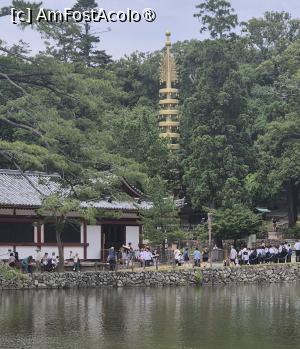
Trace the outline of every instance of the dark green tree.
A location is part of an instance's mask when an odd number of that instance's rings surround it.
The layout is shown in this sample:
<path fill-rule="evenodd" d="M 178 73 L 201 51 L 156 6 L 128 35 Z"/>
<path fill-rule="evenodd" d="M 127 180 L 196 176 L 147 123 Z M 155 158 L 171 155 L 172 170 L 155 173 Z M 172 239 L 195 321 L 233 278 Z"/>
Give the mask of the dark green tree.
<path fill-rule="evenodd" d="M 300 62 L 299 57 L 300 47 L 298 41 L 291 45 L 280 55 L 275 56 L 270 60 L 263 63 L 258 67 L 258 76 L 265 91 L 267 90 L 272 98 L 265 100 L 264 108 L 257 109 L 261 126 L 256 144 L 257 154 L 257 171 L 247 177 L 247 185 L 253 192 L 252 196 L 260 195 L 266 198 L 276 198 L 280 193 L 285 192 L 288 211 L 288 219 L 290 227 L 294 226 L 297 220 L 299 200 L 299 182 L 300 178 L 299 159 L 299 135 L 300 131 L 299 116 L 300 109 L 299 100 L 299 83 L 298 69 Z"/>
<path fill-rule="evenodd" d="M 155 52 L 150 54 L 139 52 L 135 52 L 130 55 L 115 61 L 112 67 L 116 74 L 122 87 L 128 94 L 128 105 L 131 106 L 138 104 L 155 107 L 158 105 L 158 101 L 159 95 L 158 96 L 159 82 L 159 66 L 161 57 L 159 53 Z"/>
<path fill-rule="evenodd" d="M 111 57 L 103 50 L 96 49 L 100 42 L 99 33 L 98 34 L 94 31 L 93 31 L 90 23 L 86 21 L 87 22 L 82 23 L 83 28 L 80 32 L 78 45 L 77 47 L 79 56 L 84 63 L 88 66 L 104 66 L 111 62 Z M 85 11 L 97 10 L 98 5 L 95 0 L 78 0 L 73 7 L 73 10 L 82 12 Z"/>
<path fill-rule="evenodd" d="M 227 41 L 206 41 L 202 46 L 194 82 L 194 94 L 185 100 L 182 110 L 182 142 L 183 146 L 182 157 L 183 178 L 187 193 L 194 207 L 199 209 L 203 205 L 217 208 L 228 204 L 231 199 L 245 202 L 249 199 L 245 196 L 244 179 L 248 173 L 252 163 L 252 156 L 251 152 L 252 142 L 248 133 L 247 103 L 248 93 L 248 82 L 244 77 L 244 72 L 240 71 L 238 62 L 235 56 L 235 44 Z M 223 56 L 221 62 L 217 57 Z"/>
<path fill-rule="evenodd" d="M 246 22 L 242 22 L 243 29 L 251 44 L 260 51 L 263 59 L 270 58 L 273 53 L 279 53 L 286 49 L 289 45 L 299 39 L 300 35 L 300 19 L 293 19 L 289 13 L 283 11 L 278 12 L 269 11 L 265 13 L 263 18 L 253 18 Z"/>
<path fill-rule="evenodd" d="M 231 32 L 238 24 L 238 18 L 234 10 L 231 6 L 230 2 L 225 0 L 203 0 L 200 4 L 195 7 L 200 11 L 193 16 L 198 18 L 202 25 L 199 32 L 209 31 L 211 37 L 214 39 L 216 38 L 223 39 L 229 36 Z"/>
<path fill-rule="evenodd" d="M 261 223 L 261 217 L 253 212 L 246 206 L 238 204 L 234 204 L 232 207 L 224 208 L 216 211 L 213 216 L 213 223 L 212 228 L 214 235 L 215 239 L 231 239 L 236 240 L 244 238 L 252 234 L 256 234 L 260 231 Z"/>
<path fill-rule="evenodd" d="M 132 109 L 125 109 L 112 120 L 113 126 L 113 133 L 115 137 L 112 144 L 115 151 L 121 155 L 135 160 L 137 162 L 142 166 L 144 166 L 145 171 L 150 176 L 156 176 L 166 171 L 166 167 L 169 155 L 169 152 L 164 141 L 159 136 L 159 131 L 157 125 L 157 110 L 147 107 L 138 106 Z"/>
<path fill-rule="evenodd" d="M 151 242 L 161 244 L 164 246 L 165 240 L 170 241 L 174 241 L 178 236 L 182 237 L 182 233 L 179 230 L 179 226 L 178 211 L 173 199 L 168 194 L 165 180 L 157 176 L 149 180 L 146 186 L 146 192 L 152 205 L 150 209 L 140 211 L 141 219 L 144 226 L 144 232 L 145 238 L 150 240 Z"/>

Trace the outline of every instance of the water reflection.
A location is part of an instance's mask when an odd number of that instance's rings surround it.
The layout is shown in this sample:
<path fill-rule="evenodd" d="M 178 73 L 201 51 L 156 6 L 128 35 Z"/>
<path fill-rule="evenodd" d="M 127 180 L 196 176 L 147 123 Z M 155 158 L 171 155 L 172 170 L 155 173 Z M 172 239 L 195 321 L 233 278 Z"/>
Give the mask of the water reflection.
<path fill-rule="evenodd" d="M 202 289 L 192 288 L 105 289 L 24 291 L 3 291 L 0 295 L 0 347 L 7 348 L 70 348 L 123 348 L 202 348 L 206 349 L 225 348 L 270 348 L 299 347 L 300 333 L 299 327 L 300 317 L 300 290 L 297 285 L 281 285 L 259 286 L 252 285 Z"/>

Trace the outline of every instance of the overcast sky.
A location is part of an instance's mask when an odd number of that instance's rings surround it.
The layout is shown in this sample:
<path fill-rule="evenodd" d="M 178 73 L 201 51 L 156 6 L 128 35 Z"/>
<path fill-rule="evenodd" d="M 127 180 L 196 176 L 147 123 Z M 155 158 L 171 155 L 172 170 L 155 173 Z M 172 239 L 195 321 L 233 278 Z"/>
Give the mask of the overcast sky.
<path fill-rule="evenodd" d="M 152 8 L 156 11 L 157 17 L 156 21 L 151 23 L 144 22 L 138 23 L 95 23 L 93 28 L 97 31 L 104 31 L 109 25 L 112 31 L 101 34 L 101 44 L 100 48 L 104 49 L 115 58 L 128 54 L 136 50 L 143 51 L 151 51 L 162 48 L 164 41 L 164 34 L 166 30 L 172 31 L 172 41 L 175 41 L 196 38 L 201 38 L 199 31 L 200 24 L 197 19 L 193 18 L 193 13 L 195 13 L 195 5 L 201 1 L 198 0 L 98 0 L 99 6 L 108 10 L 126 10 L 130 8 L 134 10 L 142 10 L 145 8 Z M 270 10 L 279 11 L 284 10 L 289 12 L 295 17 L 300 18 L 300 0 L 232 0 L 231 4 L 238 14 L 240 20 L 246 20 L 252 17 L 257 17 L 262 16 L 264 12 Z M 11 23 L 9 16 L 0 18 L 0 39 L 5 40 L 9 45 L 19 41 L 20 39 L 31 44 L 32 52 L 37 52 L 43 48 L 43 43 L 38 34 L 29 29 L 22 31 L 14 24 Z M 43 4 L 45 8 L 49 8 L 61 10 L 74 4 L 76 0 L 44 0 Z M 10 4 L 10 0 L 0 0 L 0 7 Z"/>

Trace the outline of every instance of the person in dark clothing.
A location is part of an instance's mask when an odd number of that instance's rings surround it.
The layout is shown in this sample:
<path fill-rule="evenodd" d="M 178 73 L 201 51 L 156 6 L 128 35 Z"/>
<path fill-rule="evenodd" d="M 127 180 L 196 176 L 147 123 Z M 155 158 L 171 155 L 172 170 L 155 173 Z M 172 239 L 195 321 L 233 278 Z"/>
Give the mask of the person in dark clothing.
<path fill-rule="evenodd" d="M 255 248 L 250 254 L 249 257 L 249 264 L 254 265 L 254 264 L 258 264 L 258 260 L 257 251 Z"/>
<path fill-rule="evenodd" d="M 287 246 L 288 247 L 287 250 L 286 262 L 289 263 L 291 263 L 292 252 L 294 251 L 292 249 L 289 243 Z"/>
<path fill-rule="evenodd" d="M 187 247 L 184 252 L 183 257 L 185 263 L 186 265 L 189 261 L 189 252 Z"/>
<path fill-rule="evenodd" d="M 117 259 L 117 253 L 114 248 L 115 247 L 111 247 L 109 250 L 108 260 L 110 267 L 110 271 L 115 271 L 116 267 Z"/>
<path fill-rule="evenodd" d="M 209 252 L 207 248 L 205 248 L 202 255 L 203 257 L 203 261 L 205 267 L 209 259 Z"/>
<path fill-rule="evenodd" d="M 284 244 L 279 247 L 278 256 L 278 262 L 281 263 L 285 263 L 286 258 L 287 254 L 287 251 L 285 246 Z"/>
<path fill-rule="evenodd" d="M 22 262 L 22 269 L 24 273 L 30 273 L 31 275 L 32 271 L 32 260 L 33 260 L 32 256 L 30 256 L 28 257 L 23 259 Z"/>

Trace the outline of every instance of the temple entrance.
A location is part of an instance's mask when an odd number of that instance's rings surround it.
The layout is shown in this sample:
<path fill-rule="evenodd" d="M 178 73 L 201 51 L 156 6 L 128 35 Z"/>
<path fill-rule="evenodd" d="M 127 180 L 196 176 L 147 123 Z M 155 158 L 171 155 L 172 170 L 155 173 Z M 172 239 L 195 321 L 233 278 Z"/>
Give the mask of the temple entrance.
<path fill-rule="evenodd" d="M 124 225 L 114 225 L 107 224 L 103 225 L 102 226 L 102 251 L 101 256 L 102 254 L 102 260 L 106 260 L 108 255 L 108 251 L 110 247 L 114 247 L 116 251 L 119 251 L 122 246 L 126 243 L 126 226 Z"/>

